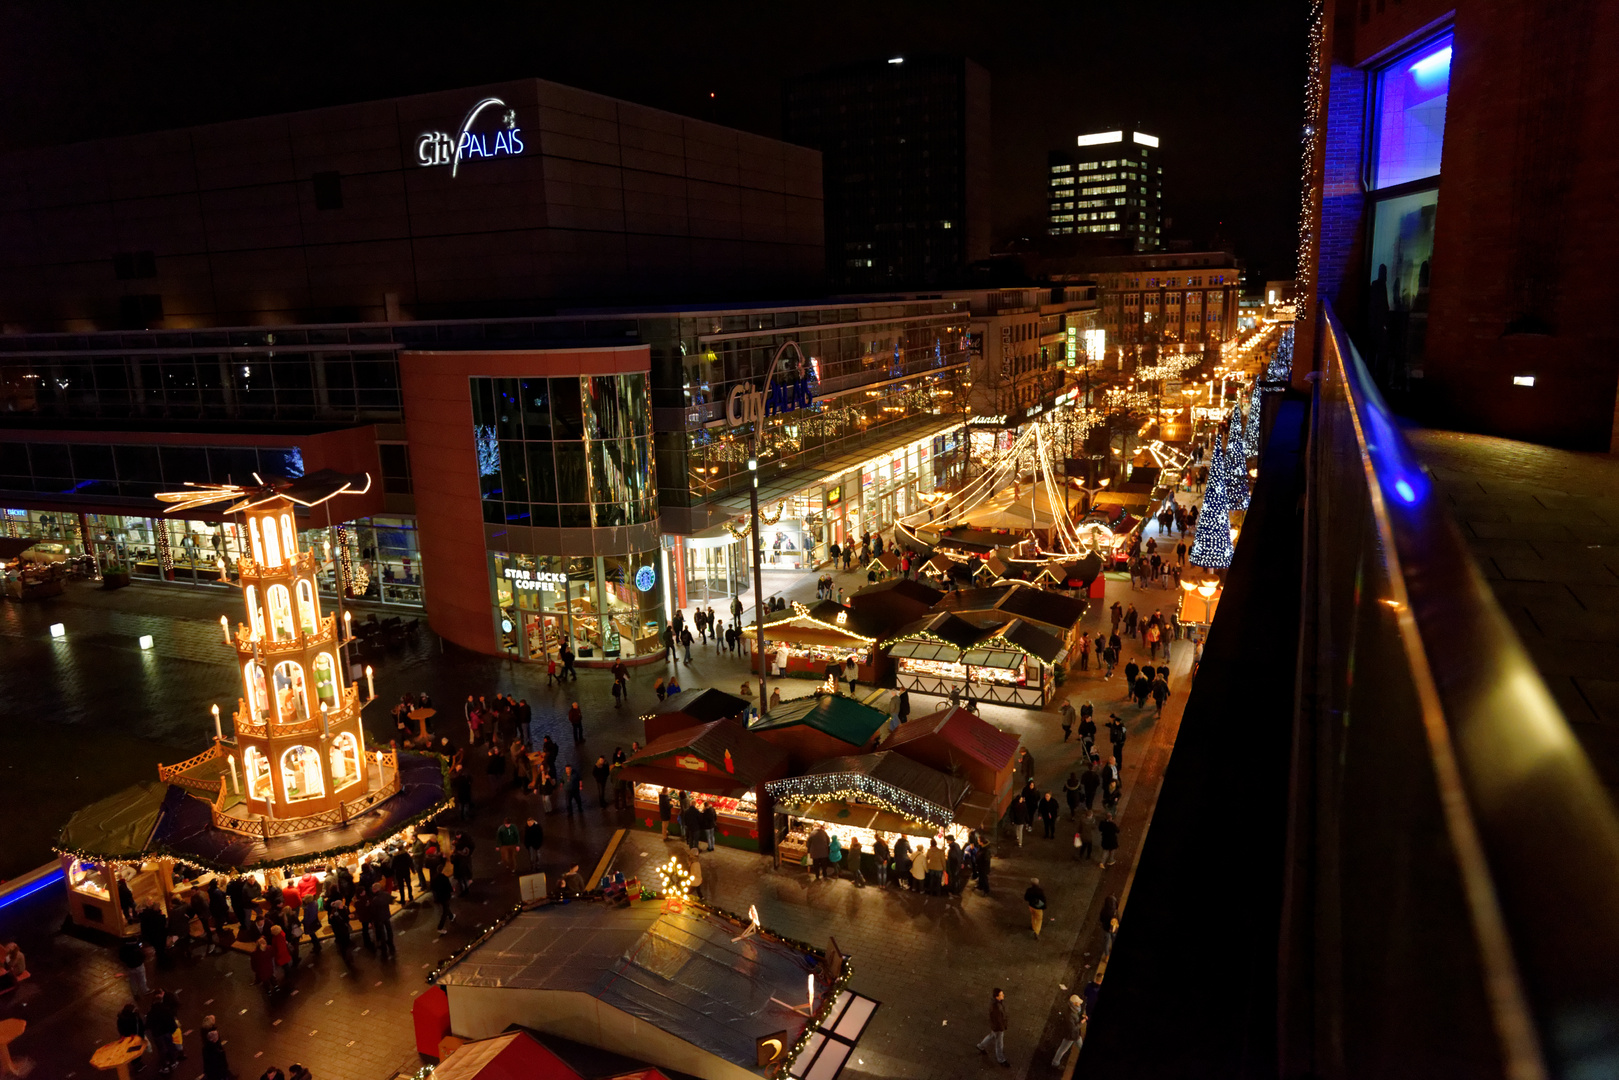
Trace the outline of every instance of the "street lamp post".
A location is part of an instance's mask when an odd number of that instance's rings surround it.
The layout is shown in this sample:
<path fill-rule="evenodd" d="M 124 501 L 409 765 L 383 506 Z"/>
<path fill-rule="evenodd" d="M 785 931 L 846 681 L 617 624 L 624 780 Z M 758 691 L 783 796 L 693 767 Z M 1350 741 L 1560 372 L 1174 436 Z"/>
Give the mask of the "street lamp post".
<path fill-rule="evenodd" d="M 750 516 L 752 540 L 751 551 L 755 597 L 756 649 L 759 666 L 759 708 L 762 716 L 768 706 L 766 671 L 765 637 L 763 620 L 764 600 L 762 585 L 762 532 L 758 500 L 759 475 L 758 468 L 758 439 L 769 397 L 771 382 L 782 355 L 790 348 L 797 353 L 801 367 L 808 367 L 798 342 L 790 339 L 778 347 L 767 370 L 757 409 L 752 416 L 748 439 L 748 452 Z"/>

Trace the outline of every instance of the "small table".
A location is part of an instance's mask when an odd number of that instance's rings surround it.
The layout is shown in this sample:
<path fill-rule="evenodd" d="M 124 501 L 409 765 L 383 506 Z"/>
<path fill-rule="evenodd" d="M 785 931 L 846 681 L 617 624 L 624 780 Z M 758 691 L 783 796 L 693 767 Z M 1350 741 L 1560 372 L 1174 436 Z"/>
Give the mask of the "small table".
<path fill-rule="evenodd" d="M 130 1080 L 129 1064 L 141 1057 L 144 1051 L 144 1040 L 138 1036 L 129 1036 L 111 1043 L 101 1046 L 90 1059 L 90 1064 L 95 1068 L 102 1071 L 116 1070 L 119 1080 Z"/>
<path fill-rule="evenodd" d="M 0 1022 L 0 1072 L 9 1075 L 20 1075 L 14 1064 L 9 1051 L 9 1046 L 13 1041 L 22 1036 L 26 1029 L 26 1021 L 16 1018 L 8 1018 Z"/>
<path fill-rule="evenodd" d="M 426 721 L 436 715 L 436 710 L 432 708 L 418 708 L 407 713 L 407 718 L 419 722 L 419 736 L 425 744 L 430 745 L 430 737 L 427 727 Z"/>

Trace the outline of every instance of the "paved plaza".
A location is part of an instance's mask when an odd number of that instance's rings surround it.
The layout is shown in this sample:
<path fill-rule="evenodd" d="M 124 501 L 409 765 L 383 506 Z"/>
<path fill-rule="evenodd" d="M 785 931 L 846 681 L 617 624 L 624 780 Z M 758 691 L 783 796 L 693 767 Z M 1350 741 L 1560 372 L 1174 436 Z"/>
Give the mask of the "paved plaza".
<path fill-rule="evenodd" d="M 1073 863 L 1069 838 L 998 843 L 992 896 L 947 901 L 832 882 L 811 885 L 799 868 L 772 870 L 768 858 L 725 849 L 706 856 L 716 903 L 735 910 L 757 902 L 767 926 L 817 943 L 834 934 L 860 965 L 856 988 L 885 1003 L 851 1069 L 855 1075 L 920 1077 L 976 1074 L 985 1062 L 971 1047 L 984 1032 L 989 986 L 1006 985 L 1013 1013 L 1008 1048 L 1017 1075 L 1044 1075 L 1055 1044 L 1054 1009 L 1094 963 L 1096 912 L 1104 895 L 1123 891 L 1185 696 L 1191 649 L 1183 642 L 1172 660 L 1174 693 L 1162 719 L 1122 704 L 1122 677 L 1104 686 L 1095 674 L 1074 673 L 1065 689 L 1079 702 L 1094 700 L 1100 721 L 1115 710 L 1129 722 L 1120 865 L 1107 871 Z M 137 780 L 155 779 L 155 764 L 191 755 L 206 744 L 213 728 L 208 706 L 236 699 L 235 669 L 218 636 L 218 616 L 237 607 L 240 594 L 142 585 L 111 594 L 78 585 L 48 604 L 0 604 L 0 664 L 14 674 L 0 708 L 0 753 L 6 762 L 7 843 L 0 850 L 8 876 L 45 862 L 55 831 L 74 808 Z M 233 1067 L 243 1077 L 302 1060 L 323 1080 L 387 1080 L 400 1068 L 418 1068 L 408 1011 L 429 970 L 515 901 L 517 881 L 498 867 L 492 834 L 505 814 L 526 815 L 527 797 L 480 773 L 476 776 L 475 885 L 450 936 L 439 939 L 430 908 L 408 909 L 396 919 L 399 959 L 384 962 L 360 948 L 345 965 L 331 949 L 296 972 L 289 992 L 270 998 L 251 984 L 245 956 L 236 953 L 185 961 L 155 974 L 152 985 L 180 989 L 187 1030 L 211 1012 L 224 1030 Z M 389 736 L 384 704 L 405 691 L 428 691 L 444 714 L 441 731 L 463 744 L 465 727 L 453 722 L 467 693 L 512 692 L 535 706 L 534 738 L 550 733 L 562 748 L 561 763 L 584 767 L 643 736 L 639 716 L 656 704 L 651 683 L 669 670 L 662 664 L 631 669 L 631 703 L 615 710 L 607 671 L 581 669 L 577 683 L 547 688 L 544 670 L 441 645 L 424 623 L 413 639 L 375 662 L 378 703 L 368 711 L 370 739 Z M 0 1016 L 22 1016 L 30 1026 L 12 1050 L 46 1077 L 89 1076 L 88 1055 L 114 1035 L 113 1017 L 130 994 L 111 949 L 63 932 L 61 892 L 48 890 L 0 910 L 0 939 L 21 942 L 36 977 L 0 1002 Z M 546 820 L 545 868 L 556 874 L 577 863 L 589 872 L 616 828 L 632 824 L 627 812 L 597 808 L 590 783 L 584 820 L 553 812 Z M 1035 758 L 1039 785 L 1056 790 L 1080 757 L 1077 740 L 1063 744 L 1056 714 L 985 705 L 984 718 L 1022 736 Z M 743 660 L 698 649 L 682 683 L 734 690 L 747 676 Z M 1044 935 L 1035 942 L 1020 898 L 1030 876 L 1039 876 L 1052 901 Z M 792 599 L 813 599 L 816 575 L 770 574 L 765 589 Z M 1108 600 L 1086 615 L 1087 628 L 1102 626 L 1107 602 L 1133 594 L 1128 580 L 1108 579 Z M 585 711 L 586 741 L 575 748 L 564 717 L 574 699 Z M 651 834 L 634 829 L 623 859 L 663 847 Z M 1145 613 L 1175 601 L 1166 589 L 1133 593 Z M 810 693 L 814 682 L 781 680 L 784 697 Z M 864 584 L 863 574 L 839 574 L 846 593 Z M 194 1035 L 180 1077 L 198 1061 Z M 51 622 L 64 623 L 66 637 L 52 641 Z M 142 633 L 155 638 L 151 651 L 137 647 Z M 885 708 L 889 693 L 863 692 Z M 913 702 L 913 713 L 932 707 L 926 698 Z"/>

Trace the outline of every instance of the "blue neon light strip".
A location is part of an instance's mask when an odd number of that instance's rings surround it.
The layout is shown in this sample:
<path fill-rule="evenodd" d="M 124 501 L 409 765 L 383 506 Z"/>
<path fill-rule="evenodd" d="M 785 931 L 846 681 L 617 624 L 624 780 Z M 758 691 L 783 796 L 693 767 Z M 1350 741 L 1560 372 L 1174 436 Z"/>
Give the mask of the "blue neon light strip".
<path fill-rule="evenodd" d="M 5 908 L 52 885 L 65 881 L 65 872 L 60 867 L 25 888 L 0 896 L 0 908 Z"/>

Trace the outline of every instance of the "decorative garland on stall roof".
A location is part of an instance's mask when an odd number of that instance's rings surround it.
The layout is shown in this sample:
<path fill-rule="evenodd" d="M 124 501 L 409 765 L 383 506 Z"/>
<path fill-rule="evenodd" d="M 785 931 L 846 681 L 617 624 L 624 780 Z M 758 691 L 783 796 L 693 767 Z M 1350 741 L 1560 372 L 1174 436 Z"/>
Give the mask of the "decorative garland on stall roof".
<path fill-rule="evenodd" d="M 807 606 L 795 600 L 792 604 L 792 613 L 786 617 L 765 624 L 766 628 L 800 620 L 813 624 L 818 627 L 854 638 L 866 644 L 873 644 L 878 639 L 856 633 L 845 626 L 840 626 L 817 619 L 809 615 Z"/>
<path fill-rule="evenodd" d="M 847 774 L 813 774 L 767 783 L 767 790 L 774 799 L 787 803 L 836 802 L 858 802 L 879 807 L 903 817 L 915 825 L 944 829 L 954 820 L 950 810 L 872 777 Z"/>

